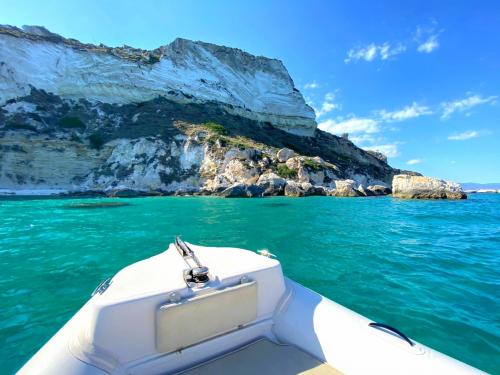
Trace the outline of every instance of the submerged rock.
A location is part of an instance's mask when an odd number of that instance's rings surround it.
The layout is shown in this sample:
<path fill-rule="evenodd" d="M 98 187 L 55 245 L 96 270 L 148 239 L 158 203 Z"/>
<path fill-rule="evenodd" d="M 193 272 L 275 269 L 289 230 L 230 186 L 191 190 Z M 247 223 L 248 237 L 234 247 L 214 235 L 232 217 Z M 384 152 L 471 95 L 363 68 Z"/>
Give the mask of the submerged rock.
<path fill-rule="evenodd" d="M 463 192 L 462 188 L 459 184 L 430 177 L 405 175 L 394 175 L 392 186 L 393 194 L 394 197 L 409 199 L 466 199 L 467 195 Z"/>

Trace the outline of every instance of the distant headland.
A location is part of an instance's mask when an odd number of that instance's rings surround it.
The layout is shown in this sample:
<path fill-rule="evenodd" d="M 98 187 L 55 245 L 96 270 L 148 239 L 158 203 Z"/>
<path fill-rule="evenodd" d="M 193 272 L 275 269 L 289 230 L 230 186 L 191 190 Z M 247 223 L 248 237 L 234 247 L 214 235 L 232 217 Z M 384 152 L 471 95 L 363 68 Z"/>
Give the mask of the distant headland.
<path fill-rule="evenodd" d="M 116 48 L 87 44 L 55 34 L 40 26 L 0 26 L 0 50 L 2 57 L 0 77 L 0 194 L 100 194 L 110 196 L 164 195 L 219 195 L 225 197 L 257 197 L 273 195 L 300 196 L 319 195 L 361 197 L 393 194 L 401 198 L 460 199 L 467 197 L 458 184 L 422 176 L 416 172 L 392 168 L 381 153 L 363 150 L 352 143 L 346 133 L 342 138 L 317 129 L 314 110 L 307 104 L 281 61 L 249 54 L 238 49 L 181 39 L 149 51 L 125 46 Z"/>

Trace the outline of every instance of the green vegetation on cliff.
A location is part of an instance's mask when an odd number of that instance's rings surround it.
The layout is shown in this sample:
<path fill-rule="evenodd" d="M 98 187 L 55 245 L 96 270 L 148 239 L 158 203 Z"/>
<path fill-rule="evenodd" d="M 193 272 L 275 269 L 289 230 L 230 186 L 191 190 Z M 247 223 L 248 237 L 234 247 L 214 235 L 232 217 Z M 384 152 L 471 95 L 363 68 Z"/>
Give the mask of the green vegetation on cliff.
<path fill-rule="evenodd" d="M 296 171 L 295 171 L 291 169 L 285 164 L 279 164 L 277 167 L 277 174 L 281 177 L 288 179 L 293 178 L 297 175 Z"/>
<path fill-rule="evenodd" d="M 202 125 L 206 128 L 206 129 L 216 134 L 221 135 L 227 135 L 228 133 L 226 129 L 222 125 L 212 122 L 207 122 Z"/>

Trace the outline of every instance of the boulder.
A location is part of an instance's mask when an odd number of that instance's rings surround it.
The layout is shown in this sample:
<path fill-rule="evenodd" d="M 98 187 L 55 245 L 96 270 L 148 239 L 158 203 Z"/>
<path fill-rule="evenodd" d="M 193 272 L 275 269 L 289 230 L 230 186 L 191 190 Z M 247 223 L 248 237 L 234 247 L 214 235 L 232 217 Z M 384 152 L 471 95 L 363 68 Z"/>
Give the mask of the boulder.
<path fill-rule="evenodd" d="M 261 151 L 257 149 L 251 148 L 245 148 L 243 149 L 234 147 L 230 149 L 225 153 L 225 159 L 228 160 L 235 159 L 243 161 L 247 161 L 252 160 L 256 158 L 261 155 Z"/>
<path fill-rule="evenodd" d="M 353 180 L 348 179 L 346 180 L 336 180 L 335 183 L 335 189 L 331 190 L 328 195 L 330 195 L 338 197 L 356 197 L 361 195 L 361 194 L 356 188 L 356 182 Z"/>
<path fill-rule="evenodd" d="M 272 163 L 270 159 L 267 157 L 265 156 L 258 160 L 258 164 L 260 168 L 264 169 L 268 168 L 271 164 Z"/>
<path fill-rule="evenodd" d="M 373 196 L 376 194 L 370 190 L 369 189 L 364 187 L 363 185 L 359 185 L 358 189 L 357 190 L 360 194 L 362 196 Z"/>
<path fill-rule="evenodd" d="M 319 157 L 309 158 L 301 156 L 295 156 L 290 158 L 286 162 L 286 166 L 297 173 L 297 177 L 299 182 L 304 183 L 310 183 L 314 185 L 323 185 L 325 181 L 326 171 L 329 171 L 324 160 Z"/>
<path fill-rule="evenodd" d="M 284 189 L 284 194 L 285 196 L 294 197 L 300 197 L 305 196 L 305 192 L 302 188 L 301 184 L 294 181 L 289 180 L 288 179 Z"/>
<path fill-rule="evenodd" d="M 381 185 L 371 185 L 366 188 L 370 191 L 375 195 L 379 196 L 380 195 L 388 195 L 392 193 L 392 191 L 389 187 Z"/>
<path fill-rule="evenodd" d="M 328 195 L 328 193 L 324 186 L 312 185 L 311 186 L 306 193 L 306 195 L 324 196 Z"/>
<path fill-rule="evenodd" d="M 237 159 L 231 159 L 225 167 L 223 174 L 231 183 L 248 183 L 253 177 L 256 182 L 258 178 L 258 170 L 254 167 L 248 162 L 243 160 Z"/>
<path fill-rule="evenodd" d="M 288 148 L 281 148 L 277 153 L 277 155 L 278 161 L 283 163 L 285 162 L 292 157 L 295 156 L 295 152 L 292 150 Z"/>
<path fill-rule="evenodd" d="M 262 197 L 264 192 L 264 189 L 261 187 L 255 184 L 249 184 L 251 185 L 247 185 L 246 194 L 247 192 L 247 197 Z"/>
<path fill-rule="evenodd" d="M 205 185 L 201 188 L 204 190 L 212 192 L 212 193 L 216 193 L 221 192 L 230 186 L 231 184 L 224 175 L 214 175 L 216 176 L 212 179 L 208 179 L 205 183 Z"/>
<path fill-rule="evenodd" d="M 224 190 L 218 194 L 219 196 L 227 198 L 242 197 L 246 197 L 246 185 L 242 183 L 239 183 L 232 185 Z"/>
<path fill-rule="evenodd" d="M 310 180 L 310 176 L 306 168 L 302 167 L 299 167 L 297 173 L 298 181 L 302 183 L 308 183 Z"/>
<path fill-rule="evenodd" d="M 327 195 L 327 192 L 325 188 L 321 186 L 312 185 L 311 183 L 307 182 L 302 183 L 288 180 L 286 184 L 284 192 L 285 196 L 296 197 L 310 196 L 317 195 Z"/>
<path fill-rule="evenodd" d="M 467 195 L 463 191 L 461 186 L 456 183 L 423 176 L 415 176 L 403 174 L 393 176 L 392 189 L 394 198 L 395 197 L 407 199 L 466 199 Z"/>
<path fill-rule="evenodd" d="M 303 163 L 303 157 L 299 157 L 295 156 L 290 158 L 286 161 L 286 166 L 291 169 L 297 172 L 302 165 Z"/>
<path fill-rule="evenodd" d="M 257 185 L 264 190 L 263 193 L 264 196 L 272 196 L 283 195 L 286 183 L 285 179 L 271 172 L 272 173 L 266 173 L 261 175 L 257 181 Z"/>
<path fill-rule="evenodd" d="M 237 183 L 217 194 L 222 197 L 229 198 L 239 198 L 262 197 L 264 190 L 260 187 L 254 184 L 246 185 L 241 183 Z"/>
<path fill-rule="evenodd" d="M 304 192 L 304 196 L 307 196 L 314 195 L 314 191 L 315 191 L 314 187 L 311 183 L 307 182 L 303 182 L 305 183 L 300 183 L 300 189 Z"/>
<path fill-rule="evenodd" d="M 321 185 L 324 183 L 325 179 L 325 172 L 324 170 L 321 170 L 314 172 L 315 171 L 309 172 L 309 181 L 315 185 Z"/>
<path fill-rule="evenodd" d="M 321 157 L 317 156 L 316 156 L 312 158 L 313 161 L 321 166 L 325 166 L 326 163 L 325 162 Z"/>

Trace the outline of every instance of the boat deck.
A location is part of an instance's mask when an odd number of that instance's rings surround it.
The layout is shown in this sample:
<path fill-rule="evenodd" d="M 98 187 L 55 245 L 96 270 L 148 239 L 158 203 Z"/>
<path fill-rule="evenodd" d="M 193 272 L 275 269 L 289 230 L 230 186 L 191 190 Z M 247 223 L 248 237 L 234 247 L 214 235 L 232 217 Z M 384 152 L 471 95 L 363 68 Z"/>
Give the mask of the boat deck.
<path fill-rule="evenodd" d="M 293 375 L 297 374 L 318 375 L 341 375 L 342 373 L 325 363 L 319 360 L 307 353 L 293 346 L 277 344 L 266 339 L 262 339 L 227 354 L 204 363 L 181 373 L 184 375 L 204 375 L 209 374 L 232 375 L 236 374 L 241 375 L 252 375 L 256 374 L 261 375 L 274 374 Z"/>

